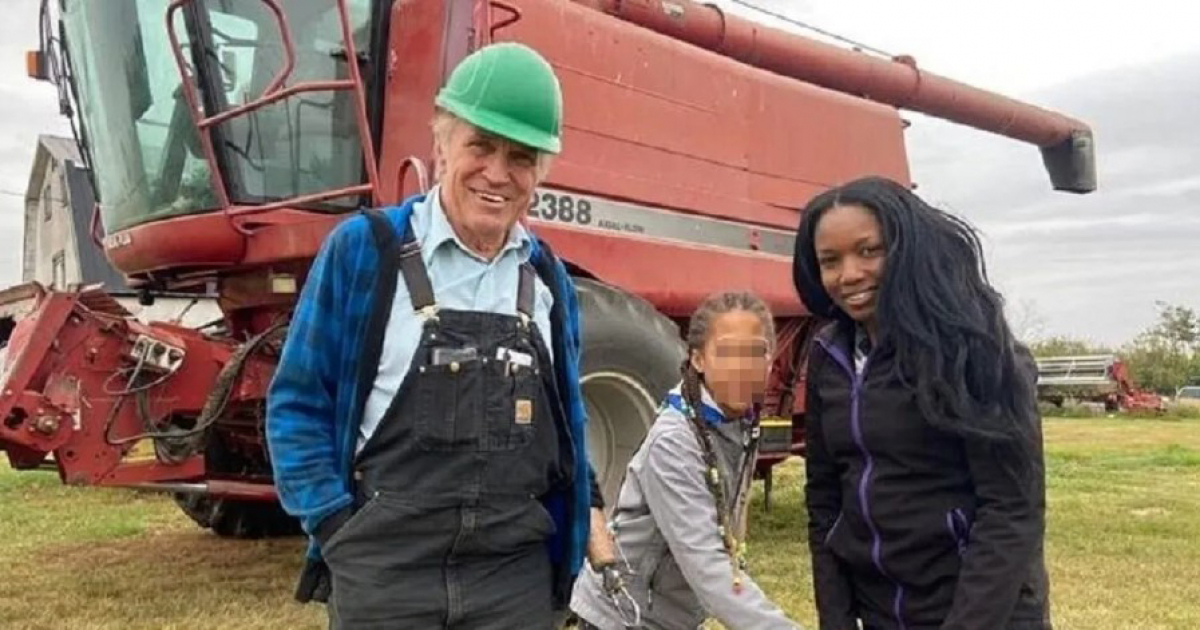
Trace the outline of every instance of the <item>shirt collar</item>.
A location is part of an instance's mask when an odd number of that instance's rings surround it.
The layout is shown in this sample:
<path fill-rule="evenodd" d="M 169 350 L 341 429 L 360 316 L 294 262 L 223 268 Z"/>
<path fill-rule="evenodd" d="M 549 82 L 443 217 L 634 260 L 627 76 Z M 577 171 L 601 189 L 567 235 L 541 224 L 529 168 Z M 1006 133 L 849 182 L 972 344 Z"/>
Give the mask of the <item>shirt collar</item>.
<path fill-rule="evenodd" d="M 701 383 L 701 404 L 700 417 L 710 426 L 720 425 L 728 420 L 706 386 Z M 685 407 L 687 406 L 682 394 L 682 383 L 671 390 L 667 395 L 665 404 L 686 415 Z"/>
<path fill-rule="evenodd" d="M 426 197 L 425 209 L 427 221 L 421 221 L 428 227 L 423 239 L 423 255 L 427 265 L 436 251 L 450 242 L 465 254 L 483 260 L 460 240 L 450 224 L 440 200 L 441 185 L 431 188 Z M 501 254 L 514 250 L 520 250 L 522 260 L 528 259 L 532 249 L 532 240 L 528 231 L 519 221 L 511 229 Z"/>
<path fill-rule="evenodd" d="M 855 353 L 865 355 L 869 354 L 872 348 L 872 342 L 864 327 L 860 325 L 855 325 L 854 346 Z"/>

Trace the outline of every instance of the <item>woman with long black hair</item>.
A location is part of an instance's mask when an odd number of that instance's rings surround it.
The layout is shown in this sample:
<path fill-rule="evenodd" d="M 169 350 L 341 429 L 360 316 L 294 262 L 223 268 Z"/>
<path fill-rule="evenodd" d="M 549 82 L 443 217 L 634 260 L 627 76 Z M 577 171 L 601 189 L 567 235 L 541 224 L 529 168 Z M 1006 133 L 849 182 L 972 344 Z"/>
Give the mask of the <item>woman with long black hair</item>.
<path fill-rule="evenodd" d="M 807 385 L 806 499 L 817 605 L 821 630 L 878 629 L 929 630 L 1042 630 L 1050 628 L 1048 586 L 1043 553 L 1045 498 L 1041 428 L 1036 403 L 1036 368 L 1027 351 L 1015 340 L 1003 314 L 1003 299 L 988 281 L 978 235 L 966 222 L 933 207 L 897 182 L 874 177 L 854 181 L 818 195 L 805 207 L 797 238 L 793 272 L 797 291 L 811 311 L 834 321 L 819 333 L 810 355 Z"/>

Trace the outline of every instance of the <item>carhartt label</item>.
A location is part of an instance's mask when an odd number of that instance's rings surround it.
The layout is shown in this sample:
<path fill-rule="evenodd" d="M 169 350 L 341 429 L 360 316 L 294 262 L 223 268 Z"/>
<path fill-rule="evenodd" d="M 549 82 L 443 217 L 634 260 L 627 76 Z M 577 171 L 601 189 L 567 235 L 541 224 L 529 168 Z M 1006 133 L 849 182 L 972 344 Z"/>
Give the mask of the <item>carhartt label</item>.
<path fill-rule="evenodd" d="M 533 415 L 533 404 L 531 400 L 525 399 L 518 399 L 515 404 L 515 420 L 516 424 L 523 425 L 531 424 Z"/>

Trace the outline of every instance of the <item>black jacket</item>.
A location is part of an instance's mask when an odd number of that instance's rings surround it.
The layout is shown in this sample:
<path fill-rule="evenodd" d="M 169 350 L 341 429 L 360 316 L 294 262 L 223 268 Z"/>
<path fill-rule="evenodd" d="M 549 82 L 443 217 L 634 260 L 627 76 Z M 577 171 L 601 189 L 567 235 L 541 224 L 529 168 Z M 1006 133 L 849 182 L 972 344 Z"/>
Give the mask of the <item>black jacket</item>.
<path fill-rule="evenodd" d="M 807 388 L 807 470 L 806 497 L 817 604 L 821 630 L 849 630 L 859 618 L 867 629 L 942 630 L 1040 630 L 1049 628 L 1048 582 L 1043 557 L 1045 494 L 1040 422 L 1035 401 L 1030 400 L 1027 415 L 1015 421 L 1031 423 L 1029 441 L 1006 443 L 961 437 L 932 427 L 918 409 L 913 392 L 889 376 L 888 357 L 869 355 L 861 375 L 855 372 L 851 327 L 840 322 L 821 332 L 810 355 Z M 1036 379 L 1032 359 L 1026 365 Z"/>

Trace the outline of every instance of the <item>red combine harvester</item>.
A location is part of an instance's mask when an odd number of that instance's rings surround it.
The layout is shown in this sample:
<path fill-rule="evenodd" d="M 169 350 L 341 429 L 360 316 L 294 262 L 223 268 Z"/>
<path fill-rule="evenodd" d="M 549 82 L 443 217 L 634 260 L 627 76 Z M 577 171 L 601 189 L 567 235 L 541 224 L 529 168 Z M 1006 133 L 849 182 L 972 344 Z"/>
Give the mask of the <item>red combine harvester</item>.
<path fill-rule="evenodd" d="M 833 46 L 683 0 L 56 0 L 42 10 L 42 49 L 29 55 L 31 75 L 58 84 L 65 113 L 75 113 L 79 139 L 100 200 L 93 225 L 108 259 L 151 301 L 157 292 L 216 291 L 224 318 L 197 331 L 164 322 L 138 323 L 97 288 L 53 293 L 34 286 L 11 292 L 27 305 L 8 338 L 0 391 L 0 443 L 14 468 L 54 467 L 65 483 L 150 488 L 172 492 L 196 520 L 224 535 L 252 536 L 291 531 L 294 525 L 277 507 L 263 435 L 264 398 L 292 307 L 319 244 L 335 225 L 361 207 L 391 204 L 428 187 L 433 96 L 451 68 L 470 51 L 493 41 L 523 41 L 552 62 L 565 92 L 565 150 L 529 211 L 528 222 L 568 264 L 578 281 L 584 320 L 583 384 L 590 416 L 590 450 L 606 494 L 612 495 L 665 390 L 677 380 L 680 324 L 706 294 L 728 288 L 750 289 L 767 299 L 779 317 L 779 349 L 768 402 L 771 418 L 763 467 L 802 450 L 800 366 L 816 322 L 796 299 L 790 280 L 790 259 L 800 206 L 827 186 L 870 173 L 909 182 L 901 107 L 1024 141 L 1039 147 L 1054 189 L 1084 193 L 1095 188 L 1092 132 L 1079 121 L 925 72 L 910 58 L 887 59 Z"/>

